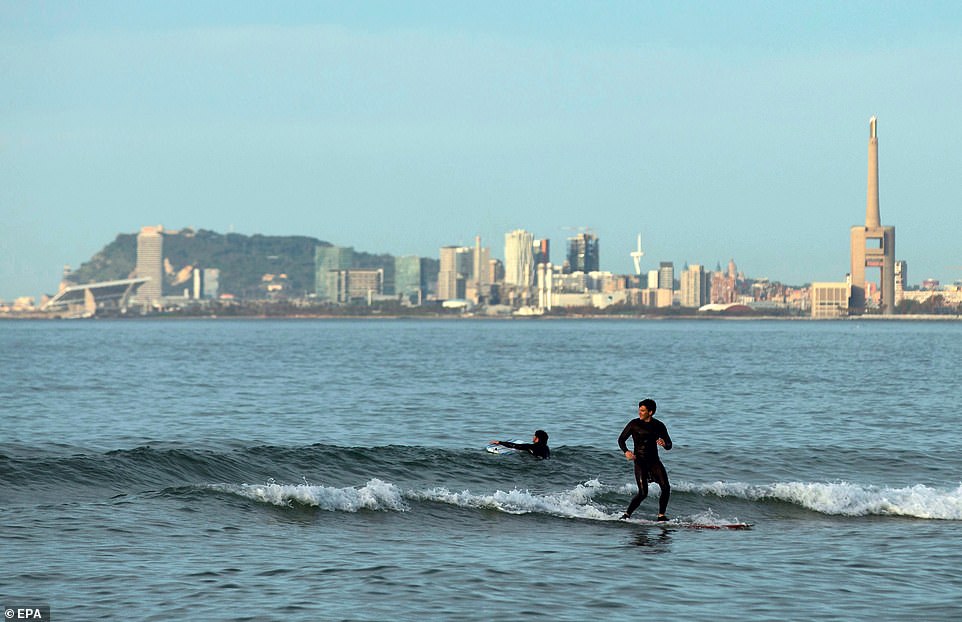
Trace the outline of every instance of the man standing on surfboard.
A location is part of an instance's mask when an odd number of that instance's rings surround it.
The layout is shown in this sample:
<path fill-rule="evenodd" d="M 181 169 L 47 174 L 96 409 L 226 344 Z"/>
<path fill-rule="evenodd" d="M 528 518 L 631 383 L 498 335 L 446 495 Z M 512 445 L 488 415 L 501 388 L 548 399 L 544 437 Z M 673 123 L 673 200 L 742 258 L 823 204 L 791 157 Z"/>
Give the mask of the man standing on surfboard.
<path fill-rule="evenodd" d="M 658 456 L 658 446 L 668 450 L 672 449 L 672 442 L 665 425 L 653 417 L 657 407 L 653 399 L 645 399 L 639 402 L 638 417 L 627 424 L 618 439 L 618 443 L 627 460 L 634 461 L 634 474 L 638 487 L 638 492 L 632 499 L 621 519 L 628 519 L 648 495 L 648 482 L 658 483 L 660 489 L 658 521 L 667 521 L 666 511 L 670 495 L 670 486 L 666 470 Z M 633 439 L 634 451 L 627 449 L 626 442 L 629 437 Z"/>
<path fill-rule="evenodd" d="M 546 459 L 550 457 L 550 450 L 547 443 L 548 439 L 548 434 L 543 430 L 538 429 L 534 434 L 532 439 L 532 443 L 516 443 L 508 441 L 504 441 L 492 440 L 491 444 L 497 445 L 528 452 L 541 459 Z"/>

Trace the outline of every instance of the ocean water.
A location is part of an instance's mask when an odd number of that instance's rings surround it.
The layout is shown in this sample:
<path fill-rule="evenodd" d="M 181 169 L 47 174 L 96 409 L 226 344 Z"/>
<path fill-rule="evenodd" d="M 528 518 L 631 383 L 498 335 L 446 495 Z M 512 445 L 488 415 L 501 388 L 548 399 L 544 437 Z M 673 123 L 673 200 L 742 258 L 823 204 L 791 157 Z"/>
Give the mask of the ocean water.
<path fill-rule="evenodd" d="M 527 619 L 794 620 L 962 620 L 962 398 L 962 322 L 780 321 L 125 320 L 127 321 L 0 322 L 0 605 L 49 604 L 53 620 L 480 620 L 519 615 Z M 654 398 L 676 446 L 661 455 L 673 482 L 668 525 L 617 521 L 635 490 L 632 474 L 615 441 L 643 397 Z M 489 439 L 528 438 L 537 427 L 549 431 L 552 460 L 487 453 Z M 634 517 L 655 518 L 658 487 Z M 695 529 L 691 526 L 749 522 L 748 530 Z"/>

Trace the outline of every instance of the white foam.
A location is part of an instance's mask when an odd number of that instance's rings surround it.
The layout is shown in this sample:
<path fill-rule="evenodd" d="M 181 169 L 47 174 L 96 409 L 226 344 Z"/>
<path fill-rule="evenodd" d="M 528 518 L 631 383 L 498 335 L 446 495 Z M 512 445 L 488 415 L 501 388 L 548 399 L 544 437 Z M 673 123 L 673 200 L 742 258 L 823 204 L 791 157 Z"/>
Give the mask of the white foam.
<path fill-rule="evenodd" d="M 941 489 L 929 487 L 921 484 L 902 488 L 879 487 L 843 482 L 826 483 L 786 482 L 760 485 L 720 481 L 707 484 L 678 483 L 672 485 L 675 490 L 752 500 L 765 500 L 770 499 L 792 503 L 811 510 L 826 514 L 852 516 L 878 515 L 903 516 L 931 519 L 962 520 L 962 485 L 955 489 Z"/>
<path fill-rule="evenodd" d="M 498 491 L 488 494 L 474 494 L 469 491 L 453 492 L 441 487 L 422 491 L 411 491 L 407 496 L 412 499 L 444 503 L 461 507 L 491 509 L 513 514 L 544 513 L 558 516 L 599 520 L 614 518 L 591 500 L 596 495 L 609 489 L 595 479 L 576 486 L 570 490 L 553 493 L 536 494 L 525 490 Z"/>
<path fill-rule="evenodd" d="M 359 488 L 352 487 L 340 488 L 308 484 L 286 485 L 272 482 L 262 485 L 243 484 L 239 485 L 223 484 L 211 485 L 210 488 L 239 495 L 256 501 L 281 506 L 288 506 L 298 504 L 315 507 L 330 511 L 356 512 L 361 509 L 376 510 L 405 511 L 407 507 L 404 502 L 400 489 L 394 485 L 375 478 Z"/>

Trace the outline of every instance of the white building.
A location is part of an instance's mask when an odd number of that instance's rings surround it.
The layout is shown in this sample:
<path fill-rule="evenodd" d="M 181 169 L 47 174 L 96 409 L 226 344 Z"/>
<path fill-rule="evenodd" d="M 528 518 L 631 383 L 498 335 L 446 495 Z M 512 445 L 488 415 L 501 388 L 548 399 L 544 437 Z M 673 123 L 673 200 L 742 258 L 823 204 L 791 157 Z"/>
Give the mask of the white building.
<path fill-rule="evenodd" d="M 534 283 L 534 270 L 533 235 L 525 230 L 519 229 L 505 234 L 505 274 L 504 281 L 506 285 L 512 285 L 523 288 L 531 287 Z"/>

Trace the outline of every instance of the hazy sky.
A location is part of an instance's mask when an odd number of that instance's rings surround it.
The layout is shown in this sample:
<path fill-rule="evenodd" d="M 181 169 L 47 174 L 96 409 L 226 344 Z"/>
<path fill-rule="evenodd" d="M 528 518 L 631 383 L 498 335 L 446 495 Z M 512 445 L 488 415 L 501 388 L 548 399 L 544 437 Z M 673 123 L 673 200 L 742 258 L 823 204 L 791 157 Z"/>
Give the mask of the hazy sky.
<path fill-rule="evenodd" d="M 849 227 L 864 223 L 869 116 L 879 115 L 881 223 L 896 227 L 896 259 L 909 261 L 909 281 L 962 279 L 962 130 L 962 2 L 515 2 L 197 2 L 1 0 L 0 5 L 0 299 L 55 292 L 64 263 L 77 267 L 120 233 L 133 233 L 146 224 L 277 235 L 307 235 L 365 252 L 437 256 L 440 245 L 473 244 L 475 234 L 502 259 L 505 233 L 520 227 L 552 240 L 552 260 L 563 261 L 565 238 L 588 226 L 600 237 L 602 269 L 628 274 L 636 234 L 643 234 L 646 270 L 665 260 L 713 267 L 732 258 L 747 275 L 795 284 L 842 280 L 849 268 Z"/>

